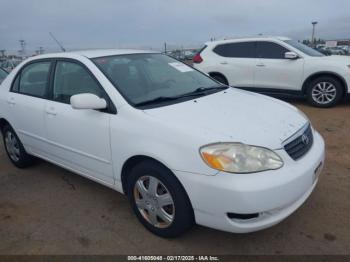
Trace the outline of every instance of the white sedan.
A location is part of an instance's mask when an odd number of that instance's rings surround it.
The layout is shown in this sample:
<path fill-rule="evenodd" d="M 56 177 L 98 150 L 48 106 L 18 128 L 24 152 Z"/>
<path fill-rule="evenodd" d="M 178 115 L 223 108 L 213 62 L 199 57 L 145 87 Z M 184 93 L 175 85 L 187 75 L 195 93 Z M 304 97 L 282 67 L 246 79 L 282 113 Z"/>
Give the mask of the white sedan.
<path fill-rule="evenodd" d="M 303 113 L 288 104 L 275 99 L 222 85 L 200 72 L 163 54 L 145 51 L 123 50 L 97 50 L 41 55 L 27 60 L 11 72 L 0 87 L 0 124 L 7 154 L 14 165 L 22 169 L 32 164 L 34 156 L 44 159 L 127 195 L 138 219 L 151 232 L 164 237 L 175 237 L 188 230 L 194 223 L 226 231 L 238 233 L 250 232 L 269 227 L 281 221 L 295 211 L 308 198 L 315 186 L 324 161 L 325 151 L 324 141 Z"/>

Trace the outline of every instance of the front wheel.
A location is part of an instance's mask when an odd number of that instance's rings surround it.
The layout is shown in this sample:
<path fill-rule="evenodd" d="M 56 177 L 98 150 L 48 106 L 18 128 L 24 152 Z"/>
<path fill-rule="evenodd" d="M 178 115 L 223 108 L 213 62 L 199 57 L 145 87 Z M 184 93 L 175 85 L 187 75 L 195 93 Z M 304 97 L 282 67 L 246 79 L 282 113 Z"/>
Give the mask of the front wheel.
<path fill-rule="evenodd" d="M 341 83 L 337 80 L 331 77 L 320 77 L 311 82 L 308 88 L 307 93 L 307 98 L 309 103 L 314 106 L 319 107 L 323 107 L 323 108 L 335 106 L 339 102 L 343 95 L 343 89 Z"/>
<path fill-rule="evenodd" d="M 140 222 L 151 232 L 159 236 L 169 238 L 178 236 L 190 229 L 194 222 L 193 211 L 187 195 L 182 186 L 172 172 L 160 164 L 150 161 L 145 161 L 133 168 L 128 178 L 128 195 L 133 209 Z"/>

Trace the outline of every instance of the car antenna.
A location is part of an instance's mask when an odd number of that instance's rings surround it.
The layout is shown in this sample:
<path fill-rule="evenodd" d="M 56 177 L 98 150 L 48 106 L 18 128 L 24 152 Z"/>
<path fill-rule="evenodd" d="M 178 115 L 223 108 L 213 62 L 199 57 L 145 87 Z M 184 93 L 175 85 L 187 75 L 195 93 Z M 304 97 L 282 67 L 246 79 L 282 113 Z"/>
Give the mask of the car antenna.
<path fill-rule="evenodd" d="M 50 31 L 49 33 L 50 35 L 57 44 L 61 49 L 63 52 L 66 52 L 66 50 L 54 36 Z"/>

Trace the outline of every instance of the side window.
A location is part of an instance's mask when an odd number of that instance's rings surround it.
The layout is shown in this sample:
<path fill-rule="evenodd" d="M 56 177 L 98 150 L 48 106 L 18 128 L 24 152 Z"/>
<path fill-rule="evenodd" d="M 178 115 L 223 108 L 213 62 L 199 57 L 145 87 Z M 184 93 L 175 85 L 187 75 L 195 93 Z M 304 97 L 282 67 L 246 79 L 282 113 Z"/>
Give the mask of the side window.
<path fill-rule="evenodd" d="M 53 91 L 53 100 L 64 103 L 70 103 L 70 97 L 77 94 L 86 93 L 91 93 L 96 95 L 100 97 L 104 97 L 104 92 L 84 67 L 74 62 L 58 61 L 56 65 L 54 80 Z"/>
<path fill-rule="evenodd" d="M 240 43 L 235 43 L 221 44 L 215 47 L 213 51 L 217 54 L 224 57 L 241 58 L 254 58 L 256 57 L 255 52 L 255 47 L 256 43 L 254 42 L 238 42 Z"/>
<path fill-rule="evenodd" d="M 276 43 L 270 42 L 257 42 L 257 54 L 258 58 L 267 59 L 285 59 L 285 53 L 288 52 L 289 52 L 289 50 L 282 46 Z"/>
<path fill-rule="evenodd" d="M 2 81 L 7 77 L 8 73 L 0 68 L 0 85 Z"/>
<path fill-rule="evenodd" d="M 19 91 L 19 81 L 20 75 L 18 74 L 15 79 L 13 83 L 11 91 L 18 93 Z"/>
<path fill-rule="evenodd" d="M 18 82 L 18 76 L 14 83 L 13 91 L 18 91 L 19 93 L 33 96 L 41 98 L 46 98 L 48 93 L 49 74 L 51 62 L 37 62 L 24 67 L 21 72 L 21 75 L 19 79 L 19 85 Z"/>

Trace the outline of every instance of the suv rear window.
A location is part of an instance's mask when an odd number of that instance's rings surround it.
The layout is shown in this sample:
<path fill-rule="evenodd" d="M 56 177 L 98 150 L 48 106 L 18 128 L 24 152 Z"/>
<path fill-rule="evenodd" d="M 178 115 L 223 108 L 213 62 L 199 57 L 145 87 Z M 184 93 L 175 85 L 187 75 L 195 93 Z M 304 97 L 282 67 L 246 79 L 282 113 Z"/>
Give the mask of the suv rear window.
<path fill-rule="evenodd" d="M 220 44 L 216 46 L 213 50 L 215 53 L 219 55 L 224 57 L 243 58 L 255 58 L 255 47 L 256 43 L 254 42 L 240 42 L 238 43 L 234 43 Z"/>

